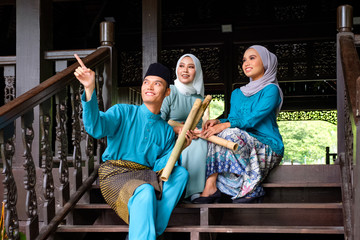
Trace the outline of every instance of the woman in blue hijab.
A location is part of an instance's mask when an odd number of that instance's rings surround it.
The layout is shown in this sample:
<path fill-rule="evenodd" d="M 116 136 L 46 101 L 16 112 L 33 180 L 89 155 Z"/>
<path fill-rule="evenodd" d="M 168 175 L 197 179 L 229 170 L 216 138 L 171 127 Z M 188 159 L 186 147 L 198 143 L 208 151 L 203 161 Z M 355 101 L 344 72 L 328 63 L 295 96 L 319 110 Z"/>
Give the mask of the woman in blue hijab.
<path fill-rule="evenodd" d="M 265 193 L 261 185 L 261 183 L 273 167 L 279 164 L 282 158 L 284 151 L 284 147 L 280 133 L 276 122 L 276 118 L 281 108 L 283 100 L 283 95 L 276 78 L 277 68 L 277 57 L 263 46 L 255 45 L 247 49 L 243 57 L 243 63 L 242 68 L 246 76 L 250 78 L 250 82 L 240 88 L 236 89 L 232 92 L 230 104 L 231 104 L 230 113 L 227 119 L 220 119 L 208 120 L 205 124 L 202 131 L 203 136 L 208 137 L 215 135 L 237 143 L 239 147 L 236 152 L 212 143 L 208 144 L 207 166 L 205 187 L 199 198 L 194 201 L 196 203 L 211 203 L 220 201 L 222 193 L 231 196 L 233 203 L 246 203 L 259 201 Z"/>

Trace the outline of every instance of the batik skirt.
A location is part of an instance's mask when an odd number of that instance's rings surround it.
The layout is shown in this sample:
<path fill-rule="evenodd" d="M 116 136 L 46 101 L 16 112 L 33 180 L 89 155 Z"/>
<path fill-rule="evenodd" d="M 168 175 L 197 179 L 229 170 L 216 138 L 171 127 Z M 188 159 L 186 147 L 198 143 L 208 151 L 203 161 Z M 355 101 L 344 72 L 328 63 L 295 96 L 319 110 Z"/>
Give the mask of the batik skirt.
<path fill-rule="evenodd" d="M 235 151 L 229 149 L 213 143 L 208 142 L 207 168 L 206 177 L 218 172 L 217 183 L 217 188 L 222 192 L 232 197 L 232 199 L 244 197 L 259 197 L 266 194 L 260 184 L 268 174 L 271 169 L 280 163 L 282 156 L 275 153 L 270 146 L 262 143 L 245 131 L 238 128 L 227 128 L 217 135 L 217 136 L 236 143 L 239 145 L 238 149 Z"/>

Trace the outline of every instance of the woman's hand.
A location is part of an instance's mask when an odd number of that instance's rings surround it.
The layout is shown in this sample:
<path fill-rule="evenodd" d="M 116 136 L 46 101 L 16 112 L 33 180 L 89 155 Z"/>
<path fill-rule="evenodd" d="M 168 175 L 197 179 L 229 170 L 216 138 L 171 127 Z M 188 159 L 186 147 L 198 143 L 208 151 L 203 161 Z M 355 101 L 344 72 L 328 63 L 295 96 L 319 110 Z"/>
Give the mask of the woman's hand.
<path fill-rule="evenodd" d="M 211 119 L 213 120 L 207 120 L 204 125 L 203 128 L 203 133 L 204 131 L 205 130 L 206 130 L 210 127 L 212 127 L 217 124 L 220 124 L 220 120 L 216 119 Z"/>
<path fill-rule="evenodd" d="M 202 136 L 206 138 L 210 138 L 209 137 L 219 133 L 227 128 L 231 127 L 230 126 L 230 122 L 226 122 L 224 123 L 220 123 L 210 126 L 210 124 L 209 124 L 206 129 L 205 127 L 201 133 Z M 214 120 L 210 120 L 208 121 L 212 121 Z"/>
<path fill-rule="evenodd" d="M 91 98 L 91 96 L 95 88 L 95 72 L 85 66 L 81 59 L 79 58 L 77 54 L 74 54 L 75 57 L 80 65 L 75 71 L 74 74 L 76 77 L 84 87 L 85 92 L 86 96 L 86 101 L 89 101 Z"/>
<path fill-rule="evenodd" d="M 200 135 L 202 131 L 201 131 L 197 128 L 193 130 L 189 130 L 192 132 L 193 136 L 193 140 L 196 139 L 200 138 L 199 137 L 198 135 Z"/>
<path fill-rule="evenodd" d="M 194 135 L 191 130 L 187 130 L 185 137 L 186 137 L 186 143 L 184 147 L 185 148 L 189 146 L 191 144 L 192 140 L 193 138 L 194 140 Z"/>

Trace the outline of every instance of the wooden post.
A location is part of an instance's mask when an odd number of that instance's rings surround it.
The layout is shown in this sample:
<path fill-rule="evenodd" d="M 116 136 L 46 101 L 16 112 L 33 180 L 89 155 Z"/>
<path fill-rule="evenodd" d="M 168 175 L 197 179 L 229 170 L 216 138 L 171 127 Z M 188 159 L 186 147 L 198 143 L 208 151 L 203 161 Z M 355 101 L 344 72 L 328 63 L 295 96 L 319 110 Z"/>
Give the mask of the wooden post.
<path fill-rule="evenodd" d="M 338 6 L 337 28 L 338 32 L 337 37 L 337 119 L 337 123 L 338 121 L 337 128 L 338 146 L 337 153 L 345 152 L 345 121 L 344 117 L 345 99 L 345 89 L 343 72 L 340 53 L 340 48 L 339 39 L 341 35 L 348 34 L 353 34 L 347 30 L 352 29 L 352 24 L 347 19 L 351 17 L 346 13 L 352 13 L 351 6 L 348 5 Z"/>
<path fill-rule="evenodd" d="M 326 163 L 327 165 L 330 164 L 330 148 L 328 147 L 326 147 Z"/>
<path fill-rule="evenodd" d="M 342 5 L 337 8 L 337 28 L 338 32 L 351 32 L 353 27 L 353 10 L 352 6 L 348 5 Z"/>
<path fill-rule="evenodd" d="M 44 60 L 44 51 L 52 49 L 52 23 L 51 19 L 52 7 L 52 0 L 16 0 L 16 86 L 16 98 L 39 84 L 44 80 L 52 76 L 52 63 Z M 39 158 L 40 139 L 39 134 L 40 130 L 39 123 L 39 106 L 34 109 L 34 117 L 33 128 L 35 133 L 35 137 L 33 143 L 33 150 L 34 162 L 36 167 L 40 167 Z M 16 122 L 16 149 L 15 158 L 13 163 L 13 167 L 22 167 L 24 149 L 22 145 L 21 123 L 20 118 Z"/>
<path fill-rule="evenodd" d="M 351 33 L 352 25 L 352 7 L 349 5 L 343 5 L 338 7 L 337 12 L 337 28 L 338 32 L 337 37 L 337 112 L 338 116 L 337 123 L 338 121 L 337 127 L 338 147 L 337 147 L 339 159 L 342 166 L 342 179 L 343 185 L 342 187 L 343 195 L 344 230 L 345 234 L 344 239 L 349 240 L 358 239 L 354 235 L 354 221 L 359 222 L 353 219 L 353 215 L 356 210 L 351 206 L 353 205 L 350 199 L 353 189 L 348 179 L 351 178 L 351 174 L 350 170 L 347 170 L 348 164 L 341 161 L 348 160 L 345 155 L 346 149 L 345 142 L 346 144 L 345 108 L 345 85 L 342 65 L 341 58 L 340 46 L 339 41 L 340 37 L 346 35 L 354 35 Z"/>
<path fill-rule="evenodd" d="M 104 69 L 103 73 L 104 79 L 104 84 L 102 93 L 104 105 L 105 110 L 109 109 L 113 105 L 119 102 L 117 96 L 119 95 L 117 91 L 117 55 L 115 50 L 114 52 L 115 38 L 114 39 L 115 31 L 115 27 L 113 22 L 101 22 L 100 27 L 100 43 L 101 47 L 108 47 L 110 50 L 110 61 L 104 64 Z"/>
<path fill-rule="evenodd" d="M 143 76 L 144 76 L 148 68 L 151 63 L 158 62 L 160 51 L 161 28 L 160 23 L 161 25 L 161 0 L 143 0 L 142 3 L 142 56 L 143 62 L 142 60 Z"/>

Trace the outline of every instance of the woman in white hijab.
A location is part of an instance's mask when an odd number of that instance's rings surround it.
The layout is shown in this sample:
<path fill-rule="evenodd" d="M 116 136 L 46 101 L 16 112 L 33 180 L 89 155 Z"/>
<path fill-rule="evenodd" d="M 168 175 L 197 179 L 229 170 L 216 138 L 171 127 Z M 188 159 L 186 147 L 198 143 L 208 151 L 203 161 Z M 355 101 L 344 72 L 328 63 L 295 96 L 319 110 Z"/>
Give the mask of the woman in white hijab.
<path fill-rule="evenodd" d="M 195 203 L 211 203 L 220 201 L 223 193 L 230 196 L 234 203 L 245 203 L 261 201 L 265 193 L 261 185 L 261 183 L 267 175 L 269 171 L 281 161 L 284 151 L 284 147 L 276 120 L 277 115 L 281 108 L 283 100 L 283 95 L 276 78 L 277 68 L 277 57 L 263 46 L 255 45 L 247 49 L 243 57 L 243 63 L 242 68 L 246 76 L 250 78 L 250 82 L 246 85 L 233 91 L 231 97 L 230 105 L 231 103 L 230 113 L 227 119 L 216 119 L 207 121 L 204 125 L 202 133 L 206 138 L 215 134 L 220 137 L 238 143 L 239 147 L 236 152 L 209 142 L 208 151 L 206 177 L 206 185 L 200 197 L 194 200 Z"/>
<path fill-rule="evenodd" d="M 177 78 L 174 82 L 174 85 L 170 85 L 171 92 L 169 96 L 164 99 L 161 109 L 161 115 L 164 120 L 172 120 L 184 123 L 196 99 L 199 98 L 203 101 L 204 95 L 204 88 L 202 68 L 200 62 L 197 57 L 191 54 L 185 54 L 179 58 L 176 67 L 176 74 Z M 190 200 L 198 197 L 205 185 L 206 156 L 207 154 L 207 142 L 200 138 L 192 140 L 191 146 L 189 146 L 181 153 L 181 165 L 187 169 L 189 173 L 189 180 L 186 189 L 185 198 Z M 177 135 L 181 132 L 181 127 L 174 127 L 174 130 Z M 200 129 L 202 124 L 201 120 L 197 127 Z"/>

